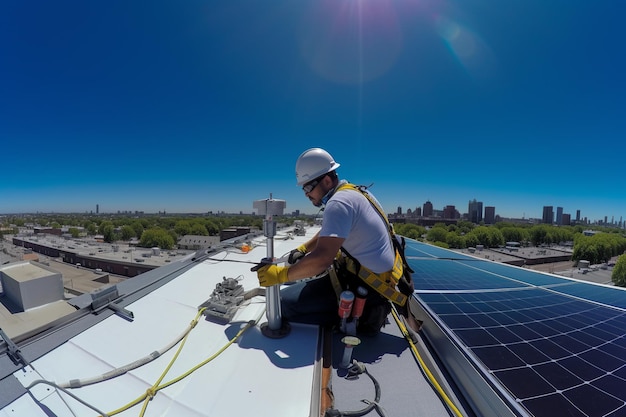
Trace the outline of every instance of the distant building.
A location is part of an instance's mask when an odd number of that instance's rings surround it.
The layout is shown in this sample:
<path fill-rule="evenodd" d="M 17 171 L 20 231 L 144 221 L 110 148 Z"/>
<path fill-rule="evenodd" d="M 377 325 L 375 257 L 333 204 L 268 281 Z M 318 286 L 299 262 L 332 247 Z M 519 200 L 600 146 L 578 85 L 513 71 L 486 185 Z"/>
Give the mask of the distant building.
<path fill-rule="evenodd" d="M 554 217 L 553 206 L 544 206 L 543 208 L 542 223 L 549 224 L 553 224 L 554 222 Z"/>
<path fill-rule="evenodd" d="M 562 225 L 570 225 L 571 223 L 571 215 L 567 213 L 563 213 L 565 214 L 562 214 Z"/>
<path fill-rule="evenodd" d="M 402 214 L 402 208 L 403 207 L 399 206 L 397 208 L 397 214 L 400 215 Z"/>
<path fill-rule="evenodd" d="M 37 234 L 49 234 L 53 235 L 60 236 L 62 235 L 62 231 L 60 228 L 44 227 L 40 227 L 38 226 L 33 228 L 34 233 Z"/>
<path fill-rule="evenodd" d="M 454 205 L 449 205 L 445 207 L 443 211 L 443 218 L 448 219 L 455 219 L 456 217 L 456 209 Z"/>
<path fill-rule="evenodd" d="M 234 227 L 223 229 L 220 233 L 220 241 L 221 241 L 237 237 L 246 235 L 251 233 L 251 227 L 240 226 L 238 227 Z"/>
<path fill-rule="evenodd" d="M 563 207 L 557 207 L 556 218 L 556 224 L 558 225 L 562 225 L 563 223 Z"/>
<path fill-rule="evenodd" d="M 581 220 L 580 215 L 580 211 L 579 208 L 576 212 L 576 222 L 579 222 Z"/>
<path fill-rule="evenodd" d="M 433 206 L 431 202 L 429 201 L 428 201 L 423 204 L 423 208 L 422 215 L 425 217 L 429 217 L 433 215 Z"/>
<path fill-rule="evenodd" d="M 496 219 L 495 212 L 495 207 L 493 206 L 486 206 L 484 216 L 485 224 L 495 224 Z"/>
<path fill-rule="evenodd" d="M 483 220 L 483 202 L 478 202 L 475 198 L 469 202 L 468 207 L 468 219 L 470 222 L 478 224 Z"/>

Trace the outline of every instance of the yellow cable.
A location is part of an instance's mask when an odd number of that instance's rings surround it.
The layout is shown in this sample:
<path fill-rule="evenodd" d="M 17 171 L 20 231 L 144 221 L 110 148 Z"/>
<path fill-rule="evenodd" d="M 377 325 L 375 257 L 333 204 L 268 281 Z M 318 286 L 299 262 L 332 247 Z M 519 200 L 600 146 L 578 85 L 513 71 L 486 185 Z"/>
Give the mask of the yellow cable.
<path fill-rule="evenodd" d="M 142 395 L 124 406 L 113 411 L 107 414 L 110 416 L 118 414 L 136 405 L 142 401 L 148 402 L 146 401 L 150 399 L 156 394 L 155 388 L 165 376 L 171 367 L 178 356 L 188 337 L 190 333 L 189 331 L 182 340 L 180 345 L 172 360 L 170 362 L 163 373 L 161 375 L 157 382 Z M 198 311 L 196 317 L 191 321 L 192 330 L 196 325 L 200 317 L 206 308 L 206 306 Z M 142 409 L 142 416 L 146 406 L 144 402 L 144 409 Z"/>
<path fill-rule="evenodd" d="M 111 416 L 118 414 L 134 406 L 143 401 L 144 403 L 140 412 L 140 416 L 144 415 L 150 400 L 161 390 L 178 382 L 219 356 L 223 352 L 239 338 L 247 330 L 258 322 L 262 316 L 262 313 L 256 320 L 248 322 L 240 331 L 215 353 L 211 356 L 181 375 L 161 385 L 159 385 L 171 368 L 178 356 L 187 338 L 188 334 L 184 338 L 176 353 L 159 378 L 144 394 L 122 407 L 107 414 Z M 192 323 L 194 327 L 205 308 L 202 308 Z"/>
<path fill-rule="evenodd" d="M 425 363 L 418 351 L 416 346 L 410 336 L 408 331 L 397 315 L 395 306 L 393 306 L 392 311 L 393 316 L 404 337 L 405 337 L 409 344 L 411 349 L 419 364 L 427 376 L 432 385 L 433 385 L 440 396 L 457 417 L 463 417 L 461 412 L 447 395 Z"/>
<path fill-rule="evenodd" d="M 213 355 L 181 375 L 157 387 L 157 391 L 167 387 L 173 384 L 178 382 L 208 363 L 217 357 L 225 350 L 237 340 L 241 335 L 251 327 L 256 324 L 256 321 L 250 321 L 231 339 L 221 348 L 215 353 Z"/>

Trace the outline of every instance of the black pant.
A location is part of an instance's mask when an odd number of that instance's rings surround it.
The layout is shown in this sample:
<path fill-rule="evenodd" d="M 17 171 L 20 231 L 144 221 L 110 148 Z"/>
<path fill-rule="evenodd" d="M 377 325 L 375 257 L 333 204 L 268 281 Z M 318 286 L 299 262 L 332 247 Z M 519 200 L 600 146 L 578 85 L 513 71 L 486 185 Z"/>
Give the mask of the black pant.
<path fill-rule="evenodd" d="M 281 289 L 281 314 L 287 321 L 294 322 L 327 326 L 333 326 L 339 324 L 338 306 L 337 297 L 329 277 L 326 275 L 318 279 L 307 281 L 301 281 L 286 286 Z M 343 289 L 348 289 L 356 294 L 358 286 L 362 286 L 368 290 L 364 311 L 357 328 L 358 332 L 364 335 L 376 335 L 385 323 L 391 308 L 389 301 L 368 286 L 357 277 L 343 275 L 340 279 Z"/>

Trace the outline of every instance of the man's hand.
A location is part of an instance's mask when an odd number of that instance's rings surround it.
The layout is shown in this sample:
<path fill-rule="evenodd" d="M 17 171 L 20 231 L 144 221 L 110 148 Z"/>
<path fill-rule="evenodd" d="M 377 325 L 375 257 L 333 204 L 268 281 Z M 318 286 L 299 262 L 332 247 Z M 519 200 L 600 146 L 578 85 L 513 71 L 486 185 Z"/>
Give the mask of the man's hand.
<path fill-rule="evenodd" d="M 288 280 L 287 273 L 288 275 L 288 267 L 282 266 L 278 266 L 273 264 L 269 264 L 261 267 L 256 271 L 259 280 L 259 284 L 264 287 L 267 287 L 287 282 Z"/>
<path fill-rule="evenodd" d="M 295 249 L 290 252 L 287 260 L 287 264 L 289 265 L 293 265 L 305 256 L 307 252 L 306 247 L 305 245 L 300 245 L 299 247 Z"/>

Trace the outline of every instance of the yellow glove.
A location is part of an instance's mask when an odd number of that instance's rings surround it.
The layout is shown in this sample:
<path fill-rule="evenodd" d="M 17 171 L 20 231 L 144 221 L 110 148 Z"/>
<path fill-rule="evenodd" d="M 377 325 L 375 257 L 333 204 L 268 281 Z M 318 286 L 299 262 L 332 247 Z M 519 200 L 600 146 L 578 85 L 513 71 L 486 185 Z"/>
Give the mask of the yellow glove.
<path fill-rule="evenodd" d="M 287 273 L 288 275 L 288 267 L 270 264 L 265 266 L 264 266 L 257 270 L 257 275 L 261 286 L 267 287 L 287 282 L 288 280 Z"/>
<path fill-rule="evenodd" d="M 287 264 L 289 265 L 293 265 L 294 264 L 306 255 L 307 251 L 306 246 L 303 244 L 296 248 L 297 249 L 292 250 L 288 256 Z"/>

